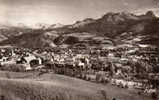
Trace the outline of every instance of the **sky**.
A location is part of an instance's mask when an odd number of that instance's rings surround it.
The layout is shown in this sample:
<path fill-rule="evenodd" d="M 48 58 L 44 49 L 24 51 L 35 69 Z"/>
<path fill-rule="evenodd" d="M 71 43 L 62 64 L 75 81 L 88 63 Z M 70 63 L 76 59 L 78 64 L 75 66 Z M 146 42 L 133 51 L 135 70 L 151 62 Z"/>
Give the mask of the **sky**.
<path fill-rule="evenodd" d="M 34 25 L 38 23 L 54 24 L 58 23 L 65 24 L 71 24 L 79 20 L 82 20 L 86 18 L 98 18 L 102 16 L 108 12 L 120 12 L 124 11 L 131 12 L 138 14 L 140 14 L 144 13 L 149 10 L 150 10 L 154 11 L 157 16 L 159 16 L 159 0 L 0 0 L 0 24 L 6 24 L 15 25 L 19 23 L 22 23 L 29 26 Z"/>

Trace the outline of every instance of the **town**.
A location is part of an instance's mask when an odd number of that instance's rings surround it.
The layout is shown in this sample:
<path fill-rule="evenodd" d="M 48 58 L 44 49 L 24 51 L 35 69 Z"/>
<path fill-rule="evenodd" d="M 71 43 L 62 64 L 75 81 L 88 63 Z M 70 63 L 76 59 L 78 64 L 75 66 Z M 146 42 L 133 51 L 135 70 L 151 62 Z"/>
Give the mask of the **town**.
<path fill-rule="evenodd" d="M 111 85 L 116 86 L 120 88 L 131 89 L 135 89 L 139 95 L 143 94 L 152 96 L 152 98 L 157 98 L 157 91 L 159 87 L 159 75 L 158 70 L 151 66 L 158 66 L 159 59 L 159 55 L 155 54 L 159 51 L 157 48 L 128 47 L 129 46 L 119 47 L 115 47 L 104 49 L 106 48 L 88 48 L 84 45 L 77 45 L 71 48 L 58 48 L 60 47 L 53 48 L 49 48 L 41 49 L 37 48 L 33 49 L 20 48 L 16 47 L 1 47 L 0 52 L 0 69 L 6 71 L 22 72 L 35 71 L 39 71 L 41 76 L 41 74 L 51 72 L 81 79 L 88 81 L 97 83 L 102 84 L 106 84 L 110 83 Z"/>

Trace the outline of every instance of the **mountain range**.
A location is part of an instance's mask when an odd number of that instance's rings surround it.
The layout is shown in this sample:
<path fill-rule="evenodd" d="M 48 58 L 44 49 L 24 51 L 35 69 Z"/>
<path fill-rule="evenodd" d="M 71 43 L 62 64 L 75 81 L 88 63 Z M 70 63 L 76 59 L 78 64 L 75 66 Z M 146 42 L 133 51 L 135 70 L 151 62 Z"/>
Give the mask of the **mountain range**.
<path fill-rule="evenodd" d="M 77 22 L 71 25 L 54 24 L 49 26 L 44 24 L 40 24 L 40 28 L 34 29 L 26 27 L 15 27 L 1 26 L 0 29 L 0 45 L 12 45 L 21 47 L 32 48 L 56 47 L 58 46 L 65 47 L 69 47 L 78 44 L 83 44 L 88 46 L 89 47 L 97 47 L 108 48 L 111 46 L 117 46 L 125 44 L 133 46 L 139 46 L 143 45 L 148 46 L 152 46 L 159 47 L 159 18 L 151 11 L 149 11 L 142 15 L 136 15 L 131 13 L 125 12 L 116 13 L 110 12 L 102 16 L 101 18 L 97 19 L 87 18 L 81 21 L 77 21 Z"/>

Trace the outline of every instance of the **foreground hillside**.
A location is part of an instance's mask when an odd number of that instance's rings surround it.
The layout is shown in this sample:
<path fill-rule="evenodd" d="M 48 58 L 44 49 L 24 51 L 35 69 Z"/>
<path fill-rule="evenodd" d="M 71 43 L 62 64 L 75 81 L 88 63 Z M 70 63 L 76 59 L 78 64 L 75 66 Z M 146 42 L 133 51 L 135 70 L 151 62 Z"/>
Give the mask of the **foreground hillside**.
<path fill-rule="evenodd" d="M 65 76 L 53 74 L 49 73 L 38 76 L 38 73 L 25 73 L 5 72 L 0 72 L 1 77 L 0 80 L 0 90 L 1 95 L 5 96 L 6 100 L 106 100 L 105 96 L 110 99 L 107 99 L 110 100 L 114 97 L 118 100 L 142 100 L 143 97 L 144 99 L 145 100 L 151 100 L 150 98 L 137 95 L 133 90 L 127 90 L 111 86 L 112 85 L 104 85 L 92 83 L 78 79 L 72 78 Z M 9 79 L 5 77 L 10 75 Z"/>
<path fill-rule="evenodd" d="M 22 80 L 18 79 L 14 80 L 0 79 L 0 85 L 2 93 L 4 93 L 5 97 L 10 100 L 29 100 L 99 100 L 97 99 L 103 100 L 99 98 L 101 97 L 99 96 L 98 96 L 92 93 L 88 93 L 84 91 L 77 90 L 63 86 L 59 85 L 59 84 L 48 82 L 39 82 L 31 80 Z"/>

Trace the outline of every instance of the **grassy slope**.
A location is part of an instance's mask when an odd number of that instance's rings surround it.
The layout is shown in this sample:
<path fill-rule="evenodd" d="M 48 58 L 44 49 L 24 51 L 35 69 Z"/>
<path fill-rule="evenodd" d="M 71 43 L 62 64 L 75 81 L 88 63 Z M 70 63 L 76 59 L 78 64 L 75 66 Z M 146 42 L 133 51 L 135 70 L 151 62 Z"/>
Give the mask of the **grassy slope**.
<path fill-rule="evenodd" d="M 97 94 L 89 93 L 86 92 L 81 90 L 77 90 L 63 86 L 60 85 L 55 83 L 35 81 L 30 80 L 14 79 L 0 79 L 0 86 L 2 90 L 2 93 L 11 93 L 9 94 L 13 96 L 12 97 L 20 98 L 20 100 L 98 100 L 98 98 L 96 98 L 101 96 L 96 95 L 98 96 L 94 96 Z M 15 99 L 13 98 L 9 98 L 13 100 Z"/>
<path fill-rule="evenodd" d="M 12 93 L 12 97 L 16 97 L 23 98 L 19 100 L 103 100 L 100 98 L 103 98 L 100 92 L 100 90 L 105 90 L 107 94 L 107 95 L 110 99 L 111 100 L 112 97 L 116 97 L 117 99 L 118 100 L 143 100 L 143 97 L 135 95 L 133 92 L 125 89 L 121 89 L 113 86 L 113 87 L 109 85 L 104 85 L 92 83 L 78 79 L 72 78 L 65 76 L 53 74 L 44 74 L 40 76 L 36 76 L 39 74 L 35 72 L 33 73 L 17 73 L 11 72 L 10 71 L 9 76 L 11 76 L 11 79 L 6 79 L 5 76 L 6 78 L 8 72 L 0 72 L 0 76 L 4 78 L 0 78 L 0 90 L 3 90 L 3 92 Z M 144 97 L 144 100 L 151 100 L 151 99 Z M 26 79 L 21 79 L 21 78 L 25 78 Z M 26 98 L 28 99 L 24 99 L 24 98 Z"/>

